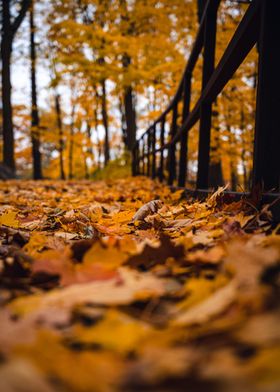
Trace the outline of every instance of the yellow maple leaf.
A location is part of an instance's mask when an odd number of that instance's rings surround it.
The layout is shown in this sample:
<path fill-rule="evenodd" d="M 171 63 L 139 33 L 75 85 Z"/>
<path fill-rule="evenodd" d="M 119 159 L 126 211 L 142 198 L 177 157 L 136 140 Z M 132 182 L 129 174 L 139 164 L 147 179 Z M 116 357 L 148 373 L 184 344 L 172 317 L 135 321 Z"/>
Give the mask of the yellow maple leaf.
<path fill-rule="evenodd" d="M 83 258 L 83 262 L 85 265 L 89 265 L 93 263 L 99 263 L 105 266 L 109 269 L 113 269 L 117 268 L 124 263 L 128 256 L 116 247 L 111 246 L 107 246 L 100 242 L 96 242 L 85 254 Z"/>
<path fill-rule="evenodd" d="M 16 218 L 17 214 L 17 212 L 13 211 L 7 211 L 2 215 L 0 217 L 0 224 L 11 227 L 16 228 L 20 227 L 19 226 L 19 222 Z"/>
<path fill-rule="evenodd" d="M 149 332 L 153 331 L 153 328 L 144 322 L 136 320 L 116 310 L 113 309 L 108 311 L 105 318 L 96 325 L 90 328 L 81 325 L 77 325 L 74 330 L 74 336 L 81 342 L 89 344 L 90 343 L 100 344 L 106 348 L 119 352 L 124 353 L 136 348 L 142 338 L 146 337 Z"/>
<path fill-rule="evenodd" d="M 106 352 L 78 352 L 73 356 L 73 352 L 62 344 L 59 337 L 53 333 L 46 330 L 40 330 L 36 336 L 36 340 L 31 344 L 23 344 L 19 345 L 15 348 L 15 352 L 21 357 L 29 360 L 39 369 L 60 382 L 64 386 L 63 390 L 88 391 L 94 391 L 98 392 L 111 391 L 111 384 L 117 384 L 122 372 L 122 363 L 114 353 Z"/>

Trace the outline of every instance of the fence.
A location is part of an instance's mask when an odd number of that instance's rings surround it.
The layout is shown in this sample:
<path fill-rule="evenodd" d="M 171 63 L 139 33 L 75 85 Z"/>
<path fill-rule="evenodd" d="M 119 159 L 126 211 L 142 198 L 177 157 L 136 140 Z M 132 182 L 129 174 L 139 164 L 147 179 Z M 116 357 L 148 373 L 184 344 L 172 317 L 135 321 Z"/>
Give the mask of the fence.
<path fill-rule="evenodd" d="M 221 0 L 208 0 L 204 10 L 198 33 L 180 83 L 174 97 L 166 109 L 136 142 L 133 152 L 132 170 L 134 175 L 145 175 L 157 178 L 161 181 L 165 180 L 164 173 L 168 172 L 167 184 L 185 187 L 187 166 L 188 146 L 188 132 L 199 121 L 198 169 L 195 189 L 207 191 L 209 184 L 210 144 L 212 112 L 212 104 L 247 56 L 254 45 L 258 44 L 258 67 L 253 166 L 251 190 L 258 184 L 266 192 L 279 192 L 280 176 L 280 123 L 279 119 L 280 107 L 280 0 L 253 0 L 246 11 L 235 32 L 216 67 L 215 60 L 217 13 Z M 191 112 L 190 109 L 192 76 L 195 66 L 201 53 L 203 53 L 202 82 L 202 88 L 200 96 Z M 172 118 L 167 136 L 166 129 L 167 115 Z M 182 117 L 178 115 L 178 104 L 183 101 Z M 167 153 L 167 167 L 164 168 L 166 151 Z M 179 160 L 176 152 L 179 148 Z"/>

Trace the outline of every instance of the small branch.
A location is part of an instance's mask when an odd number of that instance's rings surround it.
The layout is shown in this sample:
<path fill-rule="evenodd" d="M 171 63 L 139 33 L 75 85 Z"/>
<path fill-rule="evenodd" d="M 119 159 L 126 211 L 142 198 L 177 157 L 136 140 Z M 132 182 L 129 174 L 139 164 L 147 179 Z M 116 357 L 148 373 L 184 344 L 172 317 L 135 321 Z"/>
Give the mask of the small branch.
<path fill-rule="evenodd" d="M 32 3 L 32 0 L 22 0 L 21 3 L 21 7 L 19 12 L 17 16 L 11 26 L 12 34 L 15 35 L 23 20 L 28 10 Z"/>

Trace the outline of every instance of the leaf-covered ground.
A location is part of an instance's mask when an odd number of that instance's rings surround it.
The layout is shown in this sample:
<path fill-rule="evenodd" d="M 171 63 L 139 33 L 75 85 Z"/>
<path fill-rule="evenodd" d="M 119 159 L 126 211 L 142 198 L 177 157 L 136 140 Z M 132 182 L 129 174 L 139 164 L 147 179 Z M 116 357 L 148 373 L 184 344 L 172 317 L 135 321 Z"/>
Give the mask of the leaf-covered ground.
<path fill-rule="evenodd" d="M 134 391 L 172 392 L 177 391 L 263 391 L 272 392 L 280 390 L 280 330 L 279 326 L 280 242 L 279 229 L 272 224 L 268 207 L 259 212 L 249 200 L 225 205 L 221 189 L 203 202 L 186 199 L 180 191 L 173 193 L 166 187 L 141 177 L 111 182 L 51 182 L 13 181 L 0 183 L 0 303 L 0 392 L 91 391 L 95 392 Z"/>

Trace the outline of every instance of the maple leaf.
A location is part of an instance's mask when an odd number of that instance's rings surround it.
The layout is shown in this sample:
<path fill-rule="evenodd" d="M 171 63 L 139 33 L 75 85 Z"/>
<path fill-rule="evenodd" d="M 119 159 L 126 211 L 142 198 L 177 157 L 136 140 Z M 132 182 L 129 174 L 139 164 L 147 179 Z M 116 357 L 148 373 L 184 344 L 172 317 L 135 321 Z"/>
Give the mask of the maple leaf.
<path fill-rule="evenodd" d="M 56 275 L 60 276 L 60 285 L 65 286 L 75 283 L 84 283 L 96 280 L 105 280 L 115 278 L 118 276 L 118 272 L 113 268 L 120 263 L 113 259 L 113 267 L 110 263 L 109 259 L 110 255 L 110 250 L 105 255 L 105 261 L 104 258 L 104 253 L 102 253 L 102 247 L 93 245 L 94 250 L 86 252 L 82 263 L 75 263 L 72 259 L 72 252 L 68 247 L 63 253 L 53 250 L 45 251 L 35 260 L 32 266 L 33 278 L 35 280 L 39 278 L 41 273 L 43 273 L 56 276 Z M 113 251 L 112 257 L 120 254 Z M 97 253 L 101 250 L 101 254 Z M 95 258 L 91 258 L 93 254 Z M 108 260 L 108 262 L 103 262 Z"/>
<path fill-rule="evenodd" d="M 214 317 L 225 311 L 234 301 L 236 298 L 236 294 L 237 288 L 235 282 L 232 282 L 227 285 L 219 289 L 213 294 L 202 302 L 175 317 L 174 322 L 175 325 L 182 325 L 186 326 L 196 324 L 201 324 L 206 322 L 212 317 Z"/>
<path fill-rule="evenodd" d="M 144 271 L 149 269 L 158 264 L 162 264 L 170 257 L 177 259 L 181 259 L 184 255 L 184 247 L 181 245 L 176 245 L 171 241 L 169 237 L 162 235 L 160 238 L 160 244 L 157 246 L 152 246 L 148 244 L 145 245 L 141 253 L 132 256 L 127 260 L 126 264 L 134 267 Z"/>
<path fill-rule="evenodd" d="M 66 390 L 73 389 L 77 391 L 93 390 L 99 392 L 109 391 L 112 386 L 120 382 L 120 377 L 122 373 L 123 365 L 114 354 L 107 352 L 83 352 L 77 353 L 74 357 L 72 350 L 61 344 L 59 337 L 55 334 L 48 331 L 40 331 L 33 345 L 23 344 L 17 346 L 16 351 L 19 357 L 30 362 L 38 371 L 47 373 L 52 378 L 58 379 Z"/>
<path fill-rule="evenodd" d="M 9 210 L 11 211 L 6 211 L 1 215 L 0 216 L 0 224 L 14 228 L 18 228 L 19 227 L 19 223 L 18 219 L 16 219 L 18 213 L 15 211 Z"/>
<path fill-rule="evenodd" d="M 75 327 L 73 333 L 71 333 L 71 338 L 83 344 L 91 345 L 95 344 L 122 353 L 127 353 L 131 350 L 134 350 L 145 336 L 151 332 L 154 329 L 149 325 L 140 320 L 136 320 L 122 313 L 115 310 L 109 310 L 101 321 L 100 321 L 95 325 L 91 327 L 86 327 L 79 325 Z"/>

